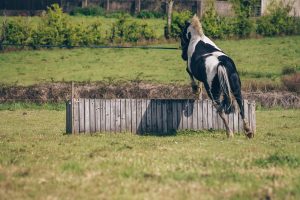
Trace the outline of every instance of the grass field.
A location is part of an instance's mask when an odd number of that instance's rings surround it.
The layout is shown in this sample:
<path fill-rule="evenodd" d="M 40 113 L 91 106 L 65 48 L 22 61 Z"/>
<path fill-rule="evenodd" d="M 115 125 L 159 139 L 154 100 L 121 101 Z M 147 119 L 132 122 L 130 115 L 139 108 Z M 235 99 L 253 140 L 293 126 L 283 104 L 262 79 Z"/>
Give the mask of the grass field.
<path fill-rule="evenodd" d="M 300 110 L 285 110 L 257 111 L 257 136 L 252 140 L 248 140 L 242 135 L 237 135 L 231 140 L 226 139 L 225 132 L 182 132 L 174 136 L 159 137 L 155 136 L 141 136 L 126 134 L 101 134 L 82 136 L 72 136 L 64 135 L 65 129 L 65 113 L 61 111 L 31 109 L 31 110 L 18 109 L 13 111 L 0 111 L 0 199 L 264 199 L 268 197 L 275 199 L 300 199 L 300 193 Z"/>
<path fill-rule="evenodd" d="M 185 63 L 181 60 L 181 50 L 153 50 L 131 49 L 53 49 L 55 50 L 27 51 L 9 52 L 0 54 L 0 83 L 7 84 L 30 85 L 43 82 L 62 81 L 94 81 L 105 80 L 109 81 L 122 80 L 132 80 L 139 79 L 163 83 L 175 82 L 182 83 L 187 83 L 189 79 L 185 70 Z M 223 50 L 233 58 L 236 63 L 241 76 L 242 80 L 250 80 L 280 84 L 282 68 L 286 67 L 290 67 L 300 71 L 300 36 L 292 36 L 290 37 L 284 37 L 242 40 L 229 40 L 223 41 L 221 40 L 215 41 Z M 178 47 L 179 43 L 161 45 L 168 46 Z"/>

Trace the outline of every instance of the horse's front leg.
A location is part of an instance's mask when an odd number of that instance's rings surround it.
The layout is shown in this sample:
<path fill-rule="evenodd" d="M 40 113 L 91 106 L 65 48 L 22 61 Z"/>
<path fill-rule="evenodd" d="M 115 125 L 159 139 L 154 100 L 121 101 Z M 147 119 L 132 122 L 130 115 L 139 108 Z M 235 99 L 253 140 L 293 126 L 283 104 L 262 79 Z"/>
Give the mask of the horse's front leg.
<path fill-rule="evenodd" d="M 201 83 L 198 82 L 197 84 L 197 82 L 192 74 L 188 69 L 187 67 L 186 71 L 188 72 L 191 82 L 191 85 L 193 94 L 197 95 L 199 99 L 202 99 L 202 90 Z M 200 83 L 200 87 L 199 86 Z M 200 92 L 199 90 L 200 89 Z"/>

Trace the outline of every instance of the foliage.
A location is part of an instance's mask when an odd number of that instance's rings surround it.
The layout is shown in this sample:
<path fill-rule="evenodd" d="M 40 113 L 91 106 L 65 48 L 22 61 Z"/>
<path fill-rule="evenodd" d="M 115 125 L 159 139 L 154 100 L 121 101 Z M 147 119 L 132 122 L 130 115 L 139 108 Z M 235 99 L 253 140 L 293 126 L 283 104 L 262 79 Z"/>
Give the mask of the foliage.
<path fill-rule="evenodd" d="M 154 11 L 143 10 L 139 13 L 138 13 L 136 17 L 138 18 L 145 19 L 161 18 L 163 18 L 165 15 L 163 13 Z"/>
<path fill-rule="evenodd" d="M 299 34 L 300 32 L 300 19 L 297 18 L 292 16 L 289 16 L 289 14 L 292 9 L 292 4 L 288 3 L 289 4 L 285 4 L 281 1 L 277 2 L 278 1 L 274 1 L 269 5 L 267 15 L 263 16 L 257 20 L 257 33 L 261 35 L 266 36 L 284 35 Z"/>
<path fill-rule="evenodd" d="M 28 43 L 32 32 L 32 28 L 29 26 L 29 22 L 27 19 L 19 18 L 16 20 L 8 20 L 4 22 L 3 23 L 2 34 L 1 38 L 5 41 L 12 44 L 19 44 L 23 45 Z"/>
<path fill-rule="evenodd" d="M 103 7 L 97 6 L 89 6 L 91 7 L 80 8 L 82 7 L 77 7 L 70 11 L 70 15 L 76 16 L 80 15 L 89 16 L 105 16 L 106 12 Z"/>
<path fill-rule="evenodd" d="M 111 31 L 111 36 L 110 38 L 111 42 L 119 43 L 128 42 L 137 42 L 143 40 L 148 40 L 155 39 L 156 37 L 153 30 L 145 23 L 140 23 L 133 21 L 128 20 L 127 16 L 123 16 L 119 18 L 117 22 L 113 24 Z"/>
<path fill-rule="evenodd" d="M 173 38 L 179 38 L 180 35 L 182 31 L 182 27 L 184 27 L 186 21 L 190 20 L 193 14 L 192 12 L 185 10 L 187 11 L 179 12 L 173 12 L 172 19 L 171 30 L 170 37 Z M 165 31 L 167 28 L 167 24 L 165 27 Z"/>

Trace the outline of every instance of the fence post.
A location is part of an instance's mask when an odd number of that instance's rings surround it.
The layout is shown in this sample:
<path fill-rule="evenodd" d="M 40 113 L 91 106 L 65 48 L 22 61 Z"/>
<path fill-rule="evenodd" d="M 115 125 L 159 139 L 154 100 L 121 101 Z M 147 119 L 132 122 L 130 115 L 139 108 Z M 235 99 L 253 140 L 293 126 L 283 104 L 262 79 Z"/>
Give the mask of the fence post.
<path fill-rule="evenodd" d="M 75 104 L 74 99 L 74 83 L 72 80 L 71 91 L 71 114 L 72 120 L 71 125 L 72 129 L 70 130 L 72 130 L 72 134 L 73 134 L 75 133 L 74 128 L 74 102 Z"/>

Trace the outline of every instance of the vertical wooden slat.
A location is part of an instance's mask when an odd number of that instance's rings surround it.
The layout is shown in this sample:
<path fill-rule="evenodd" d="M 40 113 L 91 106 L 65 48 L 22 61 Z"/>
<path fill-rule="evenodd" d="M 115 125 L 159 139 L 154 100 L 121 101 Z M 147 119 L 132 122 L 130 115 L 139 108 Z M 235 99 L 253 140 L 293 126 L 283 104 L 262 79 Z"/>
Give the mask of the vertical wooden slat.
<path fill-rule="evenodd" d="M 147 114 L 146 131 L 148 133 L 152 131 L 151 126 L 152 122 L 152 118 L 151 115 L 152 117 L 151 110 L 152 112 L 151 104 L 152 106 L 151 101 L 152 100 L 147 100 L 147 106 L 146 110 Z"/>
<path fill-rule="evenodd" d="M 183 105 L 182 100 L 177 100 L 176 105 L 177 103 L 177 118 L 178 130 L 183 130 L 183 111 L 184 113 L 183 109 Z"/>
<path fill-rule="evenodd" d="M 194 100 L 190 99 L 187 104 L 188 106 L 188 110 L 186 111 L 188 111 L 187 115 L 188 123 L 187 128 L 191 130 L 193 129 L 193 104 Z"/>
<path fill-rule="evenodd" d="M 162 100 L 162 125 L 163 133 L 167 133 L 168 131 L 168 126 L 167 111 L 167 102 L 166 100 Z"/>
<path fill-rule="evenodd" d="M 249 114 L 248 109 L 248 101 L 246 100 L 244 100 L 244 110 L 246 121 L 246 123 L 247 121 L 249 125 L 249 116 L 248 112 Z"/>
<path fill-rule="evenodd" d="M 136 99 L 132 99 L 131 102 L 131 111 L 132 115 L 131 117 L 132 121 L 131 122 L 132 129 L 132 133 L 135 133 L 136 135 L 137 131 L 137 104 Z"/>
<path fill-rule="evenodd" d="M 232 131 L 234 131 L 234 120 L 233 113 L 231 113 L 227 116 L 229 116 L 229 126 Z"/>
<path fill-rule="evenodd" d="M 212 117 L 212 102 L 209 100 L 207 100 L 207 120 L 208 124 L 207 122 L 208 128 L 208 129 L 212 129 L 212 120 L 213 122 Z"/>
<path fill-rule="evenodd" d="M 220 130 L 224 130 L 225 128 L 224 123 L 222 119 L 219 114 L 220 113 L 217 113 L 218 117 L 218 129 Z"/>
<path fill-rule="evenodd" d="M 198 100 L 197 106 L 198 108 L 198 130 L 202 130 L 203 128 L 203 102 L 202 100 Z"/>
<path fill-rule="evenodd" d="M 142 131 L 143 133 L 147 132 L 147 110 L 148 104 L 147 106 L 147 101 L 146 99 L 142 99 L 142 108 L 141 112 L 142 110 L 141 114 L 142 118 L 141 116 L 142 120 Z"/>
<path fill-rule="evenodd" d="M 120 109 L 121 117 L 120 115 L 121 119 L 121 132 L 126 132 L 126 100 L 124 99 L 119 100 L 121 101 L 121 111 Z"/>
<path fill-rule="evenodd" d="M 193 130 L 199 130 L 198 127 L 198 104 L 199 100 L 195 100 L 193 103 L 193 114 L 192 112 L 193 117 L 191 118 L 193 118 L 193 122 L 192 127 L 193 125 Z"/>
<path fill-rule="evenodd" d="M 107 132 L 111 132 L 111 101 L 108 99 L 106 99 L 105 102 L 105 131 Z"/>
<path fill-rule="evenodd" d="M 167 112 L 167 131 L 168 133 L 173 132 L 174 132 L 173 125 L 173 113 L 172 100 L 166 100 Z"/>
<path fill-rule="evenodd" d="M 255 134 L 256 132 L 256 108 L 255 101 L 252 101 L 252 129 Z"/>
<path fill-rule="evenodd" d="M 157 123 L 157 100 L 152 99 L 150 105 L 151 103 L 151 132 L 156 133 L 158 132 Z"/>
<path fill-rule="evenodd" d="M 116 131 L 116 99 L 111 99 L 110 102 L 110 110 L 111 108 L 110 115 L 110 131 L 115 133 Z"/>
<path fill-rule="evenodd" d="M 239 114 L 238 111 L 237 109 L 233 116 L 234 118 L 233 122 L 234 120 L 234 131 L 235 133 L 239 132 L 238 117 Z"/>
<path fill-rule="evenodd" d="M 77 134 L 79 133 L 79 103 L 78 99 L 74 99 L 73 102 L 74 103 L 73 110 L 73 114 L 74 116 L 73 115 L 74 125 L 74 133 Z"/>
<path fill-rule="evenodd" d="M 212 127 L 214 130 L 218 130 L 218 120 L 217 111 L 215 107 L 215 106 L 212 105 L 212 121 L 213 119 L 212 123 Z"/>
<path fill-rule="evenodd" d="M 106 130 L 106 106 L 105 101 L 104 99 L 100 99 L 100 130 L 101 132 L 105 132 Z"/>
<path fill-rule="evenodd" d="M 89 111 L 90 106 L 89 99 L 84 99 L 84 110 L 85 112 L 84 117 L 84 121 L 85 133 L 90 133 L 90 112 L 89 114 L 90 109 Z"/>
<path fill-rule="evenodd" d="M 137 120 L 136 118 L 137 126 L 137 133 L 142 133 L 142 99 L 137 99 L 137 108 L 136 112 Z"/>
<path fill-rule="evenodd" d="M 79 131 L 80 133 L 84 133 L 85 131 L 85 112 L 84 110 L 85 106 L 84 99 L 79 99 Z"/>
<path fill-rule="evenodd" d="M 161 100 L 157 100 L 157 105 L 156 103 L 157 109 L 156 108 L 157 114 L 156 116 L 157 120 L 157 131 L 158 133 L 162 133 L 163 132 L 163 128 L 162 121 L 163 120 L 162 115 L 162 102 Z"/>
<path fill-rule="evenodd" d="M 116 125 L 115 130 L 118 134 L 119 133 L 121 132 L 121 101 L 120 99 L 116 99 L 115 104 L 116 110 L 115 108 L 116 113 L 116 117 L 115 122 L 116 120 L 115 127 Z"/>
<path fill-rule="evenodd" d="M 207 100 L 203 100 L 203 116 L 202 114 L 203 118 L 203 129 L 208 129 L 208 114 L 207 116 L 208 110 L 207 112 L 208 105 L 208 101 Z"/>
<path fill-rule="evenodd" d="M 95 99 L 95 121 L 96 127 L 95 131 L 98 132 L 100 132 L 100 99 Z"/>
<path fill-rule="evenodd" d="M 133 100 L 129 99 L 126 99 L 125 101 L 126 107 L 125 112 L 126 110 L 126 120 L 125 118 L 126 124 L 126 131 L 132 133 L 132 112 L 131 101 Z"/>
<path fill-rule="evenodd" d="M 182 129 L 184 130 L 188 129 L 188 102 L 187 100 L 183 100 L 182 103 L 183 112 L 182 117 L 182 126 L 183 124 Z"/>
<path fill-rule="evenodd" d="M 71 106 L 71 101 L 67 101 L 66 104 L 66 133 L 72 134 L 70 133 L 72 133 L 71 120 L 72 119 L 71 112 L 72 104 Z"/>
<path fill-rule="evenodd" d="M 170 102 L 172 106 L 172 119 L 173 117 L 172 122 L 172 130 L 177 130 L 178 128 L 178 122 L 179 122 L 177 114 L 178 114 L 177 110 L 177 106 L 178 102 L 177 100 L 172 100 L 174 101 Z"/>
<path fill-rule="evenodd" d="M 90 110 L 89 108 L 90 112 L 90 132 L 93 133 L 94 133 L 96 129 L 95 116 L 95 99 L 90 99 Z"/>

